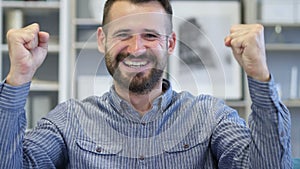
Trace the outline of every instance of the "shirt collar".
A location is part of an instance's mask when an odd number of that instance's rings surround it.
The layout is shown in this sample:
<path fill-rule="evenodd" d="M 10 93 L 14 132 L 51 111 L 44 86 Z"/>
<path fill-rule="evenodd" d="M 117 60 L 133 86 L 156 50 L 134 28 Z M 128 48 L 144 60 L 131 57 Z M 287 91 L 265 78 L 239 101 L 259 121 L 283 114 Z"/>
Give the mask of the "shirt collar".
<path fill-rule="evenodd" d="M 168 107 L 171 102 L 172 98 L 172 89 L 171 85 L 169 81 L 165 79 L 163 79 L 162 89 L 164 93 L 155 99 L 153 102 L 152 108 L 142 117 L 139 114 L 128 102 L 120 97 L 119 96 L 116 92 L 113 85 L 110 89 L 110 95 L 109 97 L 111 105 L 116 109 L 121 116 L 130 120 L 141 123 L 141 122 L 146 123 L 156 120 L 157 118 L 163 114 L 163 113 Z"/>

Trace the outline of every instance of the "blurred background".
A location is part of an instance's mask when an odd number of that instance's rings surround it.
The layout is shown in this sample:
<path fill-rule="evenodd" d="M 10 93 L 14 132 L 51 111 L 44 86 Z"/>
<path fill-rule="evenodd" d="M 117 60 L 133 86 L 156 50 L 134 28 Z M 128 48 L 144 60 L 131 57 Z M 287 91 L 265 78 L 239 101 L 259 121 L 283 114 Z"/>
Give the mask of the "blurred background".
<path fill-rule="evenodd" d="M 192 93 L 197 94 L 207 92 L 223 98 L 229 105 L 238 110 L 241 116 L 246 119 L 250 112 L 251 102 L 249 98 L 248 88 L 245 76 L 241 69 L 230 58 L 231 53 L 217 51 L 219 42 L 214 40 L 220 38 L 220 42 L 223 43 L 224 28 L 226 32 L 229 25 L 236 23 L 262 23 L 265 27 L 265 35 L 267 59 L 271 71 L 275 78 L 280 96 L 282 100 L 290 110 L 292 119 L 292 154 L 294 158 L 300 158 L 300 124 L 300 74 L 300 0 L 238 0 L 204 1 L 196 0 L 192 1 L 178 0 L 173 0 L 175 14 L 183 18 L 191 15 L 187 21 L 196 26 L 198 30 L 209 31 L 205 26 L 210 25 L 216 25 L 216 29 L 223 32 L 216 32 L 214 36 L 204 32 L 212 42 L 205 42 L 195 48 L 200 51 L 193 54 L 186 53 L 184 47 L 178 49 L 177 58 L 181 58 L 182 63 L 171 61 L 167 72 L 166 77 L 180 84 L 178 90 L 188 88 L 179 81 L 189 71 L 195 74 L 194 79 L 196 85 Z M 36 74 L 32 83 L 30 94 L 26 106 L 28 121 L 28 129 L 32 128 L 40 118 L 48 112 L 57 104 L 71 98 L 83 99 L 91 95 L 100 95 L 109 90 L 112 81 L 106 70 L 103 54 L 98 53 L 96 39 L 96 30 L 101 25 L 104 0 L 38 0 L 34 1 L 10 0 L 0 0 L 0 75 L 1 81 L 5 78 L 9 69 L 8 49 L 5 38 L 7 30 L 11 28 L 19 28 L 34 22 L 39 23 L 42 30 L 49 32 L 51 36 L 48 57 Z M 197 79 L 201 80 L 203 74 L 194 73 L 201 69 L 201 65 L 203 61 L 207 64 L 204 70 L 210 71 L 210 67 L 221 67 L 221 73 L 224 73 L 221 89 L 207 90 L 197 86 Z M 190 66 L 196 62 L 200 64 L 196 66 L 196 70 L 185 70 L 183 65 Z M 196 55 L 199 53 L 217 56 L 206 59 Z M 218 86 L 217 82 L 212 77 L 208 86 Z M 181 42 L 185 42 L 187 38 L 193 37 L 182 33 Z M 199 8 L 199 10 L 191 10 L 190 4 Z M 226 63 L 232 68 L 227 70 Z M 217 18 L 219 19 L 202 19 L 200 18 Z M 189 28 L 181 28 L 183 32 Z M 183 74 L 175 73 L 183 70 Z M 224 11 L 231 11 L 231 13 L 224 13 Z M 211 6 L 205 6 L 207 2 Z M 227 53 L 223 56 L 219 53 Z M 189 43 L 184 44 L 189 47 Z"/>

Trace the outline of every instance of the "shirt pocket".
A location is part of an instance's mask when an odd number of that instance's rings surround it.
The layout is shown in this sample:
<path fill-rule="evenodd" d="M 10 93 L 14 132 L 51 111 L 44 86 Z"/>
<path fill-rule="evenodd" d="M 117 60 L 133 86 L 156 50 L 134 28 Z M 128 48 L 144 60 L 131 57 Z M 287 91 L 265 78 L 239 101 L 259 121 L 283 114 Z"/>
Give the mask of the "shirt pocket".
<path fill-rule="evenodd" d="M 121 142 L 97 142 L 86 140 L 77 139 L 76 142 L 76 143 L 79 147 L 81 149 L 85 151 L 91 152 L 100 155 L 116 155 L 118 154 L 122 151 L 123 147 L 123 143 Z"/>
<path fill-rule="evenodd" d="M 198 135 L 195 133 L 193 134 L 189 134 L 186 136 L 180 139 L 181 138 L 170 140 L 168 140 L 164 141 L 163 146 L 164 151 L 167 153 L 175 153 L 184 152 L 192 149 L 199 148 L 201 152 L 202 151 L 206 151 L 204 150 L 207 149 L 209 145 L 209 138 L 208 136 L 204 136 Z"/>

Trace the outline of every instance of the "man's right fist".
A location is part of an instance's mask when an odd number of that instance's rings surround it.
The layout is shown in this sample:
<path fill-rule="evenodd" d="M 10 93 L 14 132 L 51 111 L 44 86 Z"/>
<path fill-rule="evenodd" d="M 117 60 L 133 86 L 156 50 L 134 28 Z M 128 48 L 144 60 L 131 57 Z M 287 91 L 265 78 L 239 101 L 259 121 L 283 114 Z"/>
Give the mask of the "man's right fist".
<path fill-rule="evenodd" d="M 9 51 L 10 63 L 10 70 L 6 78 L 6 83 L 7 83 L 13 86 L 18 86 L 26 83 L 32 80 L 33 75 L 46 58 L 48 47 L 49 33 L 40 31 L 39 25 L 35 23 L 21 29 L 12 29 L 7 32 L 7 39 Z"/>

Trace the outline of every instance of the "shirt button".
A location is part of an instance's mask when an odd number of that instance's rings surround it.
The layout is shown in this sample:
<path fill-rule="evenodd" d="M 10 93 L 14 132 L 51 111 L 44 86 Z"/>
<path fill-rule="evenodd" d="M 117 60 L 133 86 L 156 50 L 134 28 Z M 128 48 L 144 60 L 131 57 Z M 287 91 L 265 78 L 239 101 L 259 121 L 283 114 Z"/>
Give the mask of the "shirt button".
<path fill-rule="evenodd" d="M 188 144 L 184 144 L 183 148 L 186 149 L 187 149 L 191 146 Z"/>
<path fill-rule="evenodd" d="M 143 155 L 140 155 L 139 158 L 139 160 L 143 161 L 145 159 Z"/>
<path fill-rule="evenodd" d="M 145 122 L 141 122 L 141 125 L 145 126 L 147 124 Z"/>
<path fill-rule="evenodd" d="M 102 153 L 102 148 L 101 147 L 97 147 L 96 150 L 96 152 L 100 153 L 101 151 Z"/>

